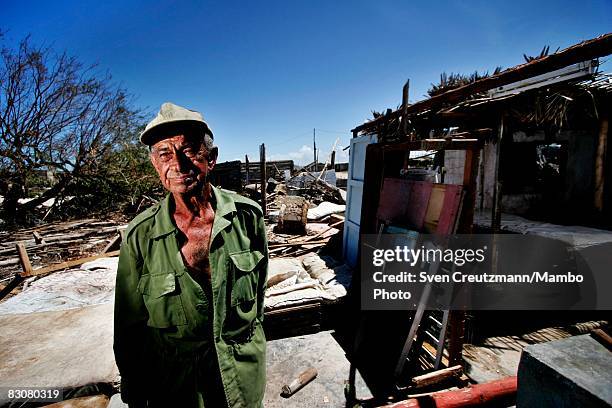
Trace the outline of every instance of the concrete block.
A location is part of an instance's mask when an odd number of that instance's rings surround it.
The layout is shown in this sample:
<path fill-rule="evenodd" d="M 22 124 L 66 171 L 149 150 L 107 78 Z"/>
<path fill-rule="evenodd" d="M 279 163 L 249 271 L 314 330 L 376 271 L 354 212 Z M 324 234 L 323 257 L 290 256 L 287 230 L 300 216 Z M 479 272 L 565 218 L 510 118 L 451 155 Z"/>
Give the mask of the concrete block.
<path fill-rule="evenodd" d="M 540 344 L 526 346 L 523 351 L 518 372 L 518 382 L 517 407 L 607 407 L 612 405 L 612 353 L 588 334 Z"/>

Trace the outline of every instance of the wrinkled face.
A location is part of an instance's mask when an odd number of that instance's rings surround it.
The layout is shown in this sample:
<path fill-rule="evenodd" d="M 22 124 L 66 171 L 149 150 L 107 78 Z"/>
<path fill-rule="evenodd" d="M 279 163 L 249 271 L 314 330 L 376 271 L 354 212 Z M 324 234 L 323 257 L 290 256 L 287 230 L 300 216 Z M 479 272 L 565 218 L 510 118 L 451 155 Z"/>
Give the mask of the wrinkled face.
<path fill-rule="evenodd" d="M 215 164 L 217 153 L 216 148 L 208 152 L 201 137 L 187 134 L 179 134 L 161 140 L 153 145 L 151 149 L 151 161 L 159 176 L 164 187 L 173 194 L 182 194 L 200 191 L 205 183 L 207 174 L 212 170 Z"/>

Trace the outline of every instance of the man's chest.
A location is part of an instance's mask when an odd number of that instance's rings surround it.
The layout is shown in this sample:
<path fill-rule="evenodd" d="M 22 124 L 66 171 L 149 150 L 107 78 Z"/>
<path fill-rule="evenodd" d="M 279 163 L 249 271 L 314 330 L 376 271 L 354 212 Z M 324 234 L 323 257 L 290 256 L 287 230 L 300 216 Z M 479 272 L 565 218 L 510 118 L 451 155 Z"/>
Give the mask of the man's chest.
<path fill-rule="evenodd" d="M 203 218 L 199 218 L 186 222 L 183 220 L 177 220 L 177 227 L 181 233 L 179 239 L 179 246 L 183 261 L 189 270 L 195 275 L 202 274 L 210 278 L 211 271 L 210 270 L 209 260 L 211 236 L 213 221 L 213 217 L 207 217 Z"/>

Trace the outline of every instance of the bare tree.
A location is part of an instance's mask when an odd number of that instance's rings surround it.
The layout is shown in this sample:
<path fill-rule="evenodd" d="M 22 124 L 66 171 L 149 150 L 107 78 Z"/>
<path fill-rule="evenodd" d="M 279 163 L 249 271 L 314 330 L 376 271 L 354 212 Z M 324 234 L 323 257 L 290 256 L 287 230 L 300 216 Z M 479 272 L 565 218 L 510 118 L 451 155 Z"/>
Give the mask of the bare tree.
<path fill-rule="evenodd" d="M 3 181 L 0 185 L 0 193 L 5 197 L 2 206 L 3 218 L 10 223 L 49 198 L 57 196 L 63 192 L 71 181 L 95 172 L 100 163 L 123 134 L 133 133 L 138 123 L 138 112 L 130 108 L 129 98 L 124 90 L 112 84 L 110 76 L 97 74 L 93 66 L 85 67 L 75 58 L 64 53 L 56 54 L 49 48 L 32 46 L 30 38 L 26 38 L 15 47 L 2 46 L 0 50 L 0 173 Z M 28 196 L 29 182 L 35 173 L 45 171 L 55 174 L 56 182 L 46 191 L 27 203 L 18 204 L 18 199 Z"/>

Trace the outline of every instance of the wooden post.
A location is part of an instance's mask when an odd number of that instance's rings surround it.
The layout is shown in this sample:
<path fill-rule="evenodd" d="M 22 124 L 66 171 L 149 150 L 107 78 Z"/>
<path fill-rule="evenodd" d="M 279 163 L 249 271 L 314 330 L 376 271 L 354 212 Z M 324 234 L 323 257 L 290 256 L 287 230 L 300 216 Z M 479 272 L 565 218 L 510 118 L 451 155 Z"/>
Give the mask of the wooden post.
<path fill-rule="evenodd" d="M 26 276 L 30 275 L 33 269 L 30 262 L 27 252 L 26 248 L 22 242 L 20 242 L 16 244 L 16 248 L 18 253 L 20 263 L 23 270 L 23 272 L 22 276 Z"/>
<path fill-rule="evenodd" d="M 335 170 L 335 150 L 331 152 L 330 166 L 330 170 Z"/>
<path fill-rule="evenodd" d="M 484 187 L 485 179 L 485 150 L 483 144 L 480 154 L 479 177 L 479 188 L 480 186 L 479 195 L 479 209 L 481 212 L 484 208 L 484 193 L 485 185 Z"/>
<path fill-rule="evenodd" d="M 460 215 L 458 233 L 468 234 L 472 233 L 473 225 L 473 217 L 476 204 L 476 186 L 480 152 L 480 147 L 465 149 L 464 178 L 463 176 L 464 196 L 462 210 Z"/>
<path fill-rule="evenodd" d="M 266 190 L 267 186 L 266 164 L 265 151 L 265 144 L 260 144 L 260 162 L 261 184 L 261 205 L 264 216 L 267 215 L 267 194 Z"/>
<path fill-rule="evenodd" d="M 608 112 L 604 111 L 600 118 L 600 126 L 595 162 L 595 183 L 594 206 L 596 210 L 602 212 L 604 205 L 605 170 L 607 147 L 607 141 L 609 126 Z"/>
<path fill-rule="evenodd" d="M 317 129 L 313 128 L 313 154 L 314 170 L 316 173 L 318 165 L 317 161 L 317 157 L 316 138 L 316 130 Z"/>
<path fill-rule="evenodd" d="M 494 183 L 493 200 L 492 213 L 491 228 L 493 234 L 500 232 L 501 220 L 501 195 L 502 184 L 499 179 L 500 167 L 501 151 L 504 129 L 504 119 L 502 115 L 500 122 L 499 130 L 496 153 L 496 157 L 494 177 Z"/>
<path fill-rule="evenodd" d="M 248 155 L 245 155 L 245 164 L 246 180 L 245 184 L 248 185 L 249 183 L 249 162 Z"/>
<path fill-rule="evenodd" d="M 403 87 L 402 94 L 402 133 L 405 135 L 407 132 L 407 110 L 409 102 L 409 79 L 408 79 Z"/>

